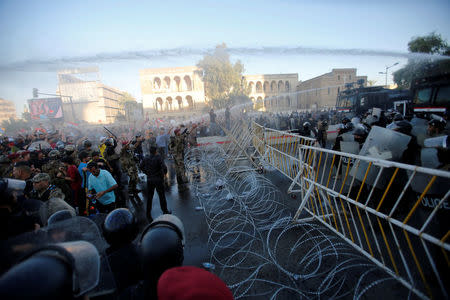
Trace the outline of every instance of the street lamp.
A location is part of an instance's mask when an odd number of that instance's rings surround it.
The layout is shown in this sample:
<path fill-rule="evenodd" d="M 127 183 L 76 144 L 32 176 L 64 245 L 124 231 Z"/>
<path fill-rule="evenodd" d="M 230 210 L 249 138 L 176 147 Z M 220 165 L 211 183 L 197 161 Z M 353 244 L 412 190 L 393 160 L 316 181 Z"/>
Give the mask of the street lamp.
<path fill-rule="evenodd" d="M 394 64 L 390 66 L 386 66 L 385 70 L 386 68 L 385 72 L 379 72 L 379 74 L 384 74 L 385 76 L 385 86 L 387 86 L 388 70 L 389 69 L 399 64 L 399 62 L 398 62 L 394 63 Z"/>

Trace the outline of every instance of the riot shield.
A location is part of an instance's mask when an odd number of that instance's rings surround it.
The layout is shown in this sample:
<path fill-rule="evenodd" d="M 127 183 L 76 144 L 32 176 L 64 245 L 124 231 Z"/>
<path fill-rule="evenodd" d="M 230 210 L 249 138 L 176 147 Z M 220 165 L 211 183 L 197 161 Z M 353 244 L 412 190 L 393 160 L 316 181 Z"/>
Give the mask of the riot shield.
<path fill-rule="evenodd" d="M 359 154 L 359 155 L 392 161 L 400 161 L 405 150 L 406 150 L 411 137 L 401 133 L 377 126 L 373 126 Z M 358 169 L 352 168 L 351 174 L 352 176 L 356 173 L 356 178 L 361 181 L 364 179 L 365 173 L 368 167 L 368 162 L 361 161 Z M 381 189 L 385 187 L 393 172 L 392 168 L 384 170 L 380 178 L 376 187 Z M 367 185 L 373 185 L 380 169 L 381 168 L 373 164 L 369 171 L 366 181 Z"/>
<path fill-rule="evenodd" d="M 450 146 L 447 142 L 449 136 L 445 135 L 444 136 L 440 136 L 432 138 L 425 139 L 424 141 L 424 145 L 425 147 L 442 148 L 447 148 Z"/>
<path fill-rule="evenodd" d="M 358 154 L 360 149 L 359 148 L 359 143 L 354 141 L 345 141 L 345 140 L 340 142 L 340 147 L 342 152 L 354 154 Z"/>
<path fill-rule="evenodd" d="M 421 150 L 421 163 L 423 167 L 432 168 L 437 169 L 441 164 L 438 158 L 438 150 L 434 148 L 425 148 Z M 426 194 L 428 196 L 432 195 L 439 198 L 444 196 L 450 188 L 448 181 L 449 180 L 445 178 L 437 177 L 432 186 L 428 190 Z M 416 173 L 411 183 L 411 187 L 414 192 L 421 194 L 429 183 L 433 176 L 420 173 Z M 412 176 L 413 172 L 409 170 L 407 173 L 409 177 Z"/>
<path fill-rule="evenodd" d="M 91 297 L 113 293 L 115 290 L 115 284 L 113 275 L 109 266 L 105 251 L 108 245 L 102 236 L 96 224 L 85 217 L 74 217 L 69 219 L 59 222 L 32 232 L 28 232 L 10 239 L 4 242 L 0 246 L 0 254 L 2 257 L 2 261 L 0 273 L 4 273 L 10 268 L 21 261 L 21 259 L 29 254 L 47 246 L 63 243 L 70 253 L 73 249 L 74 261 L 79 263 L 75 268 L 77 272 L 82 272 L 83 276 L 79 278 L 79 287 L 82 289 L 80 294 L 84 292 Z M 83 254 L 92 254 L 93 249 L 78 241 L 86 241 L 93 245 L 99 253 L 98 274 L 98 284 L 94 287 L 91 282 L 95 275 L 96 269 L 96 262 L 93 258 L 83 259 Z M 87 275 L 88 270 L 94 272 Z"/>
<path fill-rule="evenodd" d="M 426 119 L 416 118 L 412 118 L 410 122 L 412 126 L 411 134 L 415 136 L 416 136 L 418 144 L 423 147 L 424 145 L 424 140 L 426 139 L 427 135 L 428 122 Z"/>

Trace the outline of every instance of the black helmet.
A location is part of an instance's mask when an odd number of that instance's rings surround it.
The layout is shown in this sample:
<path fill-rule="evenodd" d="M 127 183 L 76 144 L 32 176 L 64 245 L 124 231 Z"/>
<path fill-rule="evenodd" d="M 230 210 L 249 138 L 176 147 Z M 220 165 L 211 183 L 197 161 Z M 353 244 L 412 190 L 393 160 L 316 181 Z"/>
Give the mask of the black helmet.
<path fill-rule="evenodd" d="M 446 124 L 445 120 L 444 120 L 433 119 L 428 122 L 428 125 L 438 128 L 442 130 L 445 128 Z"/>
<path fill-rule="evenodd" d="M 345 124 L 350 122 L 350 119 L 346 117 L 345 116 L 342 120 L 342 123 Z"/>
<path fill-rule="evenodd" d="M 72 213 L 68 210 L 60 210 L 51 215 L 47 221 L 48 225 L 51 225 L 57 222 L 63 221 L 69 219 L 73 217 Z"/>
<path fill-rule="evenodd" d="M 92 146 L 92 142 L 88 140 L 85 140 L 83 143 L 83 145 L 85 148 L 90 147 Z"/>
<path fill-rule="evenodd" d="M 367 136 L 368 134 L 367 130 L 361 126 L 358 126 L 353 132 L 352 134 L 354 135 L 361 136 Z"/>
<path fill-rule="evenodd" d="M 404 118 L 402 114 L 398 113 L 397 112 L 394 116 L 393 120 L 395 121 L 399 121 L 404 120 Z"/>
<path fill-rule="evenodd" d="M 412 126 L 408 121 L 403 120 L 395 122 L 395 127 L 392 129 L 395 131 L 406 134 L 410 135 L 412 128 Z"/>
<path fill-rule="evenodd" d="M 307 121 L 303 123 L 303 127 L 305 127 L 309 128 L 311 125 L 311 123 Z"/>
<path fill-rule="evenodd" d="M 163 272 L 170 268 L 182 265 L 184 258 L 183 247 L 184 249 L 184 229 L 182 223 L 176 216 L 170 215 L 162 215 L 156 219 L 143 231 L 140 242 L 141 254 L 141 261 L 144 275 L 146 280 L 156 281 Z"/>
<path fill-rule="evenodd" d="M 122 245 L 129 243 L 135 239 L 137 235 L 138 230 L 136 220 L 134 216 L 128 209 L 124 208 L 119 208 L 114 210 L 109 213 L 104 221 L 103 226 L 103 234 L 105 238 L 109 245 L 113 246 Z"/>

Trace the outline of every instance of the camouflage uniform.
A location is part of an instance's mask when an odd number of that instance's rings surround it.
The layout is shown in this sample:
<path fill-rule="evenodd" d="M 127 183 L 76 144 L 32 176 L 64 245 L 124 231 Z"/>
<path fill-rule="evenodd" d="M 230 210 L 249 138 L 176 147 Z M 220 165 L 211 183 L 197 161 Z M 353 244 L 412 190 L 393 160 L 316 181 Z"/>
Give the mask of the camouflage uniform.
<path fill-rule="evenodd" d="M 122 147 L 120 154 L 120 161 L 122 168 L 126 171 L 129 178 L 128 189 L 128 193 L 133 194 L 137 189 L 137 184 L 139 180 L 138 173 L 138 171 L 136 163 L 132 149 L 130 149 L 130 145 L 129 145 Z"/>
<path fill-rule="evenodd" d="M 1 157 L 0 155 L 0 176 L 2 177 L 11 178 L 12 176 L 12 172 L 13 168 L 10 161 L 6 155 L 2 155 Z"/>
<path fill-rule="evenodd" d="M 61 190 L 65 197 L 65 199 L 71 199 L 72 193 L 70 187 L 64 178 L 58 178 L 57 175 L 60 171 L 59 168 L 63 166 L 59 159 L 59 151 L 53 149 L 49 154 L 50 159 L 47 163 L 42 166 L 42 172 L 47 173 L 50 177 L 50 182 Z"/>
<path fill-rule="evenodd" d="M 171 137 L 171 142 L 169 146 L 170 149 L 174 159 L 176 175 L 178 184 L 181 185 L 188 182 L 186 175 L 185 167 L 184 162 L 184 153 L 186 144 L 185 135 L 178 135 L 173 138 L 173 140 Z"/>

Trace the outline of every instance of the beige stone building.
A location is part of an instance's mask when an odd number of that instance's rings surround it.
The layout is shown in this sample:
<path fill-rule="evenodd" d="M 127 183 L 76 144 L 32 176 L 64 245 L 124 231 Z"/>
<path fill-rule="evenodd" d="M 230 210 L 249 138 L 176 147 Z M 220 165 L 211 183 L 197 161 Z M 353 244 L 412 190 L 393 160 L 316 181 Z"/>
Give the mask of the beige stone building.
<path fill-rule="evenodd" d="M 249 97 L 254 104 L 255 109 L 266 111 L 274 111 L 287 110 L 295 106 L 296 97 L 295 96 L 295 89 L 298 83 L 298 73 L 293 73 L 291 74 L 271 74 L 249 75 L 243 75 L 250 91 Z"/>
<path fill-rule="evenodd" d="M 207 105 L 205 95 L 204 84 L 201 77 L 201 72 L 199 68 L 194 66 L 188 66 L 184 67 L 164 68 L 156 68 L 140 70 L 140 81 L 143 100 L 143 105 L 144 113 L 170 115 L 182 114 L 186 112 L 192 112 L 201 111 Z"/>
<path fill-rule="evenodd" d="M 0 98 L 0 123 L 11 118 L 15 119 L 16 117 L 16 110 L 14 102 Z"/>
<path fill-rule="evenodd" d="M 330 108 L 335 106 L 338 93 L 345 88 L 345 85 L 349 83 L 354 83 L 355 88 L 358 80 L 364 80 L 364 86 L 367 86 L 367 76 L 357 76 L 357 72 L 356 68 L 344 68 L 340 69 L 332 69 L 332 71 L 319 76 L 299 83 L 296 87 L 297 94 L 296 99 L 298 109 Z"/>
<path fill-rule="evenodd" d="M 83 76 L 94 72 L 86 72 L 78 70 L 65 70 L 58 73 L 58 87 L 57 94 L 62 95 L 63 108 L 65 121 L 76 122 L 82 120 L 91 123 L 102 123 L 106 124 L 113 123 L 119 115 L 126 115 L 123 106 L 120 101 L 124 94 L 124 92 L 112 87 L 106 85 L 100 82 L 98 74 L 93 76 Z"/>

